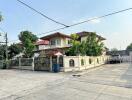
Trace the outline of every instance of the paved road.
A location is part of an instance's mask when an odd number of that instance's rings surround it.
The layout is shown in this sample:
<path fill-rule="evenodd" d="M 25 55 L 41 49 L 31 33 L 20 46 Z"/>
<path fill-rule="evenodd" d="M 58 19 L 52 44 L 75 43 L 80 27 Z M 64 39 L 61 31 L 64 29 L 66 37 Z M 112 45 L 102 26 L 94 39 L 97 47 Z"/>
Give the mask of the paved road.
<path fill-rule="evenodd" d="M 9 97 L 2 99 L 3 100 L 132 100 L 132 65 L 130 64 L 116 64 L 112 65 L 105 65 L 99 68 L 92 70 L 83 72 L 80 77 L 75 76 L 73 77 L 70 72 L 63 75 L 62 73 L 58 74 L 54 74 L 57 75 L 61 78 L 52 81 L 47 84 L 42 86 L 43 85 L 38 86 L 38 88 L 29 92 L 17 94 L 18 95 L 13 95 Z M 63 76 L 63 77 L 60 76 L 64 75 Z"/>

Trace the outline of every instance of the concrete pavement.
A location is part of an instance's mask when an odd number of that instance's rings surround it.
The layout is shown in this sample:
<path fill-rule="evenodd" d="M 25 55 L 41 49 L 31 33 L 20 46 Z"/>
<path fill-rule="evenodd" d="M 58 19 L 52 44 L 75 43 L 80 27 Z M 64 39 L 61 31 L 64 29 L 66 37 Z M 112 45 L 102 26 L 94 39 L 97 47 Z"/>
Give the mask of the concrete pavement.
<path fill-rule="evenodd" d="M 52 74 L 47 74 L 40 76 L 36 79 L 35 80 L 44 80 L 45 78 L 45 82 L 41 81 L 39 81 L 40 85 L 36 85 L 37 88 L 35 89 L 31 89 L 31 91 L 27 91 L 24 93 L 23 91 L 10 96 L 2 99 L 0 100 L 132 100 L 132 65 L 130 64 L 114 64 L 112 65 L 103 65 L 103 66 L 93 70 L 83 72 L 83 74 L 79 77 L 73 77 L 71 73 L 64 73 Z M 27 84 L 27 87 L 31 86 L 30 85 L 35 83 L 32 79 L 31 83 Z M 32 76 L 36 77 L 38 76 L 34 75 Z M 26 73 L 21 73 L 22 75 Z M 50 79 L 50 77 L 52 78 L 54 79 Z M 23 87 L 24 86 L 20 87 L 23 88 Z M 1 78 L 1 74 L 0 76 Z M 0 83 L 1 85 L 1 81 Z M 1 95 L 1 91 L 0 93 Z"/>

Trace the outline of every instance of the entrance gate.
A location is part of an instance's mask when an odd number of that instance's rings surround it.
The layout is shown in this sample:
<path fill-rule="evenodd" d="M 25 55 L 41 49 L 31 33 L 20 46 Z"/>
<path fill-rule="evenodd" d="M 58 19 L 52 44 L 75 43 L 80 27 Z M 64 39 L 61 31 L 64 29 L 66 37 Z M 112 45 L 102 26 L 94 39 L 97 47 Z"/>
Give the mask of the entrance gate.
<path fill-rule="evenodd" d="M 50 71 L 50 57 L 36 57 L 38 58 L 34 58 L 34 70 L 39 71 Z"/>

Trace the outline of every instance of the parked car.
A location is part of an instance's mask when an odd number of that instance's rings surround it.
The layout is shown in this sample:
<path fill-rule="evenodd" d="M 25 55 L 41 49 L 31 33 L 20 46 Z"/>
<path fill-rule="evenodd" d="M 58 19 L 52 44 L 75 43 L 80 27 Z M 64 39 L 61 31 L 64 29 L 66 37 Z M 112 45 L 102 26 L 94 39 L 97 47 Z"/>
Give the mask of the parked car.
<path fill-rule="evenodd" d="M 118 63 L 122 63 L 123 62 L 120 55 L 112 55 L 112 56 L 109 62 L 111 64 Z"/>

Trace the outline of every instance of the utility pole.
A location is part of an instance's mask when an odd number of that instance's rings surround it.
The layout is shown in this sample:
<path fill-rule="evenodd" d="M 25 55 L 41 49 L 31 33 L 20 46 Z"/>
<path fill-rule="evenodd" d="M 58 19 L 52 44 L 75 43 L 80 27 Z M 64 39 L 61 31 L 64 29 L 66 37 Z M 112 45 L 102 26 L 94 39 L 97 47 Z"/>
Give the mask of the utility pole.
<path fill-rule="evenodd" d="M 8 37 L 6 32 L 5 35 L 5 40 L 6 48 L 5 46 L 6 56 L 6 68 L 8 68 Z"/>
<path fill-rule="evenodd" d="M 6 60 L 5 59 L 6 64 L 6 68 L 8 68 L 8 38 L 7 33 L 2 30 L 4 32 L 5 36 L 3 37 L 5 37 L 5 41 L 4 42 L 0 42 L 1 43 L 5 43 L 5 48 Z M 1 37 L 1 33 L 0 35 Z"/>

